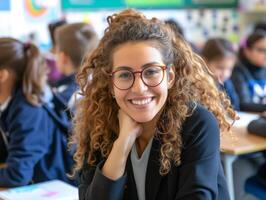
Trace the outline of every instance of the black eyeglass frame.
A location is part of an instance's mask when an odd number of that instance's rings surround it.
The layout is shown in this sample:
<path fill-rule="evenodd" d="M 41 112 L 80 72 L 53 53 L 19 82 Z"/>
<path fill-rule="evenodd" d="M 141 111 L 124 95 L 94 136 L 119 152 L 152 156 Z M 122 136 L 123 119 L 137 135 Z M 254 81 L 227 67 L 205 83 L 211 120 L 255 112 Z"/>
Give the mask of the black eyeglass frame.
<path fill-rule="evenodd" d="M 253 49 L 259 53 L 264 54 L 266 54 L 266 48 L 256 47 L 252 47 L 252 49 Z"/>

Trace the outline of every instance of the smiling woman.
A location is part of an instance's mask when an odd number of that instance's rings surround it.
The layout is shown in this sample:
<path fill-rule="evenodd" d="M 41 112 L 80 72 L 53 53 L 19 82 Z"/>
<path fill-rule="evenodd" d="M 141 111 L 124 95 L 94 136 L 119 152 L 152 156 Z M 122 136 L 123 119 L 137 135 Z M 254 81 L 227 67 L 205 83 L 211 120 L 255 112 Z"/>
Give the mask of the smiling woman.
<path fill-rule="evenodd" d="M 176 38 L 169 28 L 162 22 L 156 19 L 147 19 L 142 13 L 132 10 L 125 10 L 107 18 L 109 25 L 96 50 L 84 60 L 82 70 L 78 75 L 81 92 L 84 97 L 79 103 L 75 120 L 75 128 L 72 143 L 77 143 L 77 150 L 74 158 L 76 162 L 75 172 L 79 173 L 81 182 L 79 188 L 80 199 L 99 200 L 145 200 L 166 199 L 170 200 L 179 199 L 229 199 L 220 159 L 219 146 L 219 132 L 230 129 L 230 124 L 225 120 L 229 117 L 235 119 L 236 115 L 224 93 L 218 91 L 214 80 L 202 59 L 192 52 L 188 44 L 181 38 Z M 88 81 L 89 75 L 93 78 Z"/>

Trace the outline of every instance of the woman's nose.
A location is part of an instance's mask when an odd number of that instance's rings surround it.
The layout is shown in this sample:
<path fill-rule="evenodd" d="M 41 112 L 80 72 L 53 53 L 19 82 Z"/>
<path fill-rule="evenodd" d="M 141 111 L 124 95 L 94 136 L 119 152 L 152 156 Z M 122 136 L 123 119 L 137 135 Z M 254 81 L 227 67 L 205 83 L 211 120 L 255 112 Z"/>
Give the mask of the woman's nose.
<path fill-rule="evenodd" d="M 140 93 L 148 89 L 148 88 L 147 84 L 146 86 L 142 79 L 140 75 L 141 74 L 135 74 L 135 79 L 133 85 L 131 89 L 131 91 L 136 93 Z"/>

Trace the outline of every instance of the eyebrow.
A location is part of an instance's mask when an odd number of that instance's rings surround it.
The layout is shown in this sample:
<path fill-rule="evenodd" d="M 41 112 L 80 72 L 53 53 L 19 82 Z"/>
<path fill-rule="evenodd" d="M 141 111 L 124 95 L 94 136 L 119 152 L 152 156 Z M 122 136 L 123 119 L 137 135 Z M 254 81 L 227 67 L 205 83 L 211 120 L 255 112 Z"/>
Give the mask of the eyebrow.
<path fill-rule="evenodd" d="M 126 66 L 114 66 L 114 69 L 115 71 L 124 69 L 128 70 L 132 70 L 132 67 Z M 154 64 L 161 65 L 165 65 L 165 64 L 158 62 L 150 62 L 148 63 L 147 63 L 141 66 L 142 69 L 149 66 L 150 65 Z"/>

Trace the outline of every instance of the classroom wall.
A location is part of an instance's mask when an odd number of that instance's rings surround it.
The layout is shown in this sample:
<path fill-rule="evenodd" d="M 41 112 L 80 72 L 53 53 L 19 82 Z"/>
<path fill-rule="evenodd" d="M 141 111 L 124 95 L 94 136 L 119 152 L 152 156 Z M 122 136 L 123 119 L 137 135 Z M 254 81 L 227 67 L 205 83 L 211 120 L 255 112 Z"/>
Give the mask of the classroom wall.
<path fill-rule="evenodd" d="M 18 38 L 24 41 L 31 40 L 33 39 L 42 49 L 46 49 L 50 42 L 50 39 L 48 33 L 47 24 L 51 21 L 58 19 L 62 14 L 60 8 L 59 0 L 51 0 L 39 1 L 35 0 L 40 4 L 34 5 L 32 0 L 4 0 L 10 2 L 10 10 L 4 10 L 4 11 L 0 9 L 0 36 L 9 36 L 13 37 Z M 1 6 L 1 2 L 5 2 L 0 0 L 0 8 Z"/>
<path fill-rule="evenodd" d="M 189 41 L 201 44 L 209 37 L 216 36 L 223 36 L 228 38 L 234 42 L 239 42 L 239 16 L 236 10 L 232 9 L 208 9 L 202 10 L 194 9 L 192 10 L 142 10 L 148 17 L 152 17 L 156 16 L 163 20 L 168 19 L 173 19 L 177 21 L 181 26 L 184 30 L 185 36 Z M 90 22 L 95 25 L 96 29 L 101 35 L 106 25 L 106 17 L 116 11 L 101 11 L 97 12 L 80 13 L 70 12 L 66 13 L 67 20 L 72 22 L 81 20 Z"/>
<path fill-rule="evenodd" d="M 82 21 L 92 23 L 101 37 L 106 26 L 106 17 L 119 10 L 98 10 L 82 12 L 74 11 L 62 11 L 61 9 L 60 0 L 47 0 L 43 1 L 37 0 L 5 0 L 5 2 L 10 2 L 10 10 L 1 11 L 1 0 L 0 3 L 0 36 L 10 36 L 25 40 L 23 41 L 31 40 L 35 41 L 41 48 L 44 51 L 50 48 L 51 44 L 47 28 L 49 22 L 65 17 L 70 22 Z M 179 22 L 185 33 L 185 37 L 190 41 L 195 43 L 200 46 L 205 42 L 206 38 L 216 36 L 222 36 L 227 38 L 237 44 L 248 32 L 251 28 L 254 22 L 266 18 L 265 14 L 266 8 L 261 10 L 261 6 L 251 3 L 257 0 L 240 0 L 240 4 L 238 9 L 182 9 L 146 10 L 142 10 L 148 17 L 159 16 L 162 20 L 172 18 Z"/>

